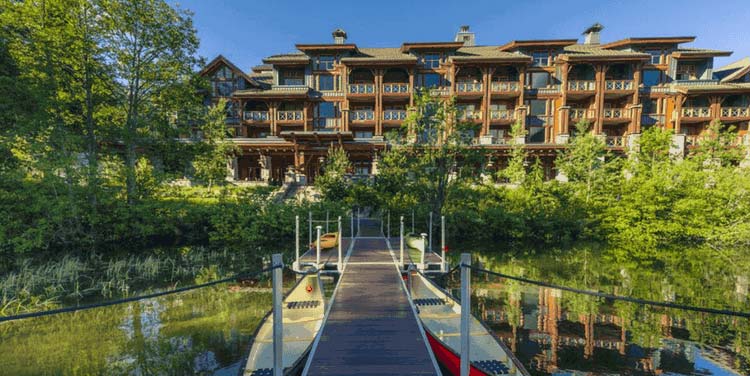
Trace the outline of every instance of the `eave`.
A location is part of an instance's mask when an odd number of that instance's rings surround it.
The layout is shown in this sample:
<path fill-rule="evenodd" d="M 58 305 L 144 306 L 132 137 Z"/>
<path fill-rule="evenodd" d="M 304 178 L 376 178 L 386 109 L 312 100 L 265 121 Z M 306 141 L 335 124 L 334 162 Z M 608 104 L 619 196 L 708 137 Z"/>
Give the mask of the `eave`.
<path fill-rule="evenodd" d="M 648 61 L 651 56 L 642 54 L 622 55 L 599 55 L 577 54 L 562 54 L 557 57 L 557 61 L 568 62 L 578 62 L 595 61 L 599 62 L 622 61 Z"/>
<path fill-rule="evenodd" d="M 232 97 L 239 98 L 295 98 L 302 99 L 307 98 L 310 90 L 308 87 L 303 90 L 280 90 L 276 89 L 264 90 L 241 90 L 235 91 L 232 95 Z"/>
<path fill-rule="evenodd" d="M 295 47 L 299 50 L 303 52 L 327 52 L 350 51 L 357 51 L 357 47 L 356 44 L 296 44 Z"/>
<path fill-rule="evenodd" d="M 560 48 L 575 44 L 579 41 L 576 39 L 557 39 L 553 40 L 515 40 L 508 43 L 497 48 L 501 51 L 510 51 L 521 48 L 534 47 L 558 47 Z"/>
<path fill-rule="evenodd" d="M 257 86 L 253 79 L 234 64 L 222 55 L 218 55 L 202 69 L 197 73 L 201 76 L 204 76 L 210 72 L 220 64 L 223 64 L 227 66 L 235 73 L 239 75 L 247 81 L 252 85 Z"/>
<path fill-rule="evenodd" d="M 608 43 L 601 46 L 603 48 L 609 49 L 610 48 L 625 47 L 635 45 L 647 45 L 670 44 L 677 44 L 693 42 L 696 37 L 694 36 L 678 36 L 674 37 L 642 37 L 628 38 Z"/>
<path fill-rule="evenodd" d="M 733 51 L 694 51 L 696 52 L 688 51 L 677 51 L 672 54 L 673 57 L 678 59 L 683 58 L 700 58 L 723 57 L 727 57 L 732 55 Z"/>
<path fill-rule="evenodd" d="M 372 65 L 389 66 L 416 65 L 417 61 L 416 57 L 406 58 L 393 59 L 383 58 L 362 58 L 351 57 L 347 58 L 342 58 L 340 63 L 350 66 L 359 66 Z"/>
<path fill-rule="evenodd" d="M 455 50 L 460 48 L 464 46 L 464 42 L 404 42 L 401 47 L 401 52 L 405 53 L 414 50 Z"/>
<path fill-rule="evenodd" d="M 507 57 L 480 57 L 468 56 L 451 56 L 450 60 L 456 63 L 486 63 L 490 64 L 494 63 L 505 64 L 512 64 L 516 63 L 521 64 L 529 64 L 532 62 L 532 58 L 529 56 Z"/>

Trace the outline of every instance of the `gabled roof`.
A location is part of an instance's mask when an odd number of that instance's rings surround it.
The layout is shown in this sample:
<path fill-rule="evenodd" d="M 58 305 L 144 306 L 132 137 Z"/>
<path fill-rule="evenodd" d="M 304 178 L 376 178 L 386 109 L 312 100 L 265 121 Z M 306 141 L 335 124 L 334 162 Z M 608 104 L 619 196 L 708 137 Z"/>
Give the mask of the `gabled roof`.
<path fill-rule="evenodd" d="M 357 49 L 356 44 L 296 44 L 295 47 L 299 50 L 305 52 L 323 52 L 346 51 L 356 51 Z"/>
<path fill-rule="evenodd" d="M 464 42 L 404 42 L 401 47 L 401 52 L 408 52 L 412 50 L 455 50 L 464 46 Z"/>
<path fill-rule="evenodd" d="M 746 74 L 750 72 L 750 56 L 714 70 L 714 74 L 720 77 L 721 75 L 721 83 L 728 83 L 735 80 L 740 78 Z"/>
<path fill-rule="evenodd" d="M 416 64 L 417 60 L 415 56 L 402 52 L 400 48 L 361 48 L 356 55 L 344 57 L 341 58 L 341 62 L 349 65 L 364 64 Z"/>
<path fill-rule="evenodd" d="M 257 65 L 251 68 L 252 71 L 258 73 L 268 71 L 272 71 L 273 67 L 272 65 L 268 64 L 260 64 L 262 65 Z"/>
<path fill-rule="evenodd" d="M 528 47 L 558 47 L 558 48 L 576 44 L 578 40 L 576 39 L 552 39 L 550 40 L 515 40 L 503 45 L 498 48 L 501 51 L 510 51 L 521 48 Z"/>
<path fill-rule="evenodd" d="M 256 84 L 252 78 L 231 62 L 222 55 L 219 55 L 211 61 L 202 69 L 197 73 L 202 76 L 206 75 L 222 64 L 230 68 L 234 73 L 239 75 L 242 77 L 252 85 Z"/>
<path fill-rule="evenodd" d="M 575 44 L 575 45 L 566 46 L 558 58 L 563 61 L 596 61 L 619 60 L 646 60 L 650 58 L 650 55 L 644 53 L 628 51 L 606 49 L 598 45 Z"/>
<path fill-rule="evenodd" d="M 522 53 L 501 51 L 495 46 L 467 46 L 461 48 L 456 51 L 455 55 L 449 57 L 449 59 L 456 62 L 486 62 L 527 63 L 531 63 L 531 57 Z"/>
<path fill-rule="evenodd" d="M 677 44 L 693 42 L 696 37 L 692 36 L 677 36 L 675 37 L 632 37 L 611 42 L 600 46 L 603 48 L 611 48 L 624 47 L 638 45 L 672 44 Z"/>
<path fill-rule="evenodd" d="M 294 64 L 302 64 L 307 63 L 311 60 L 308 56 L 303 53 L 299 52 L 295 52 L 293 53 L 289 53 L 272 55 L 262 60 L 263 64 L 277 64 L 281 63 Z"/>
<path fill-rule="evenodd" d="M 729 56 L 734 52 L 730 51 L 714 50 L 709 49 L 689 48 L 681 48 L 672 53 L 673 57 L 678 58 L 694 58 L 717 57 L 724 57 Z"/>

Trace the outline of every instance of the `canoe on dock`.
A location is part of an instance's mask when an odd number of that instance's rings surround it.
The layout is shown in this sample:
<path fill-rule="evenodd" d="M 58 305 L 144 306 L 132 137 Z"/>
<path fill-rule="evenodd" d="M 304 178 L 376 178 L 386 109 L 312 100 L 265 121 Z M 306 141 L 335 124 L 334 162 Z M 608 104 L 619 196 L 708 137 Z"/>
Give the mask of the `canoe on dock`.
<path fill-rule="evenodd" d="M 325 303 L 322 284 L 317 273 L 303 277 L 283 300 L 282 308 L 283 320 L 283 366 L 285 375 L 295 375 L 300 373 L 303 368 L 313 342 L 321 327 L 325 312 Z M 266 316 L 256 332 L 252 342 L 245 366 L 238 375 L 255 376 L 273 375 L 273 315 L 270 311 Z"/>
<path fill-rule="evenodd" d="M 320 248 L 325 249 L 332 248 L 338 245 L 338 232 L 328 233 L 321 235 L 320 242 Z M 315 249 L 317 245 L 315 240 L 310 245 L 310 249 Z"/>
<path fill-rule="evenodd" d="M 422 251 L 426 248 L 425 240 L 420 234 L 410 233 L 405 236 L 405 242 L 408 247 L 421 251 Z"/>
<path fill-rule="evenodd" d="M 449 294 L 430 280 L 417 272 L 412 272 L 411 296 L 418 309 L 418 314 L 426 333 L 429 344 L 438 362 L 455 376 L 460 374 L 460 342 L 461 304 Z M 472 316 L 470 327 L 470 353 L 471 365 L 470 376 L 495 375 L 528 376 L 529 374 L 518 360 L 507 347 L 495 337 L 485 325 Z"/>

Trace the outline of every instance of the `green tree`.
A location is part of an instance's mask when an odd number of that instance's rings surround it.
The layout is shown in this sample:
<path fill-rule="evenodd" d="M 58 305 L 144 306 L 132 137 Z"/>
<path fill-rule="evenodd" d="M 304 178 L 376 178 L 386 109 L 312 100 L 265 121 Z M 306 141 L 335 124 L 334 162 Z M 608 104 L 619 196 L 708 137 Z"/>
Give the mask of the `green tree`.
<path fill-rule="evenodd" d="M 237 146 L 228 139 L 229 135 L 225 121 L 226 117 L 226 112 L 225 110 L 226 102 L 222 100 L 215 105 L 209 108 L 204 120 L 201 125 L 202 137 L 199 143 L 199 151 L 194 161 L 195 175 L 200 179 L 208 183 L 209 188 L 214 184 L 222 184 L 226 182 L 227 172 L 227 163 L 229 158 L 238 151 Z"/>
<path fill-rule="evenodd" d="M 339 201 L 346 198 L 351 185 L 347 180 L 345 175 L 351 170 L 352 166 L 346 151 L 341 147 L 330 146 L 328 150 L 328 156 L 323 167 L 323 173 L 316 178 L 315 185 L 323 195 L 325 199 L 334 202 Z"/>
<path fill-rule="evenodd" d="M 744 147 L 737 142 L 737 134 L 735 126 L 724 126 L 720 120 L 714 119 L 704 133 L 702 138 L 697 148 L 691 156 L 704 163 L 713 165 L 718 164 L 723 166 L 736 165 L 745 157 Z"/>
<path fill-rule="evenodd" d="M 559 155 L 560 163 L 560 169 L 575 188 L 586 204 L 590 203 L 593 199 L 597 198 L 596 193 L 601 192 L 607 187 L 607 183 L 611 183 L 613 178 L 617 178 L 616 162 L 606 150 L 606 144 L 602 138 L 591 133 L 588 121 L 582 120 L 576 124 L 576 136 L 572 138 L 566 149 Z"/>
<path fill-rule="evenodd" d="M 524 147 L 524 143 L 519 142 L 518 140 L 526 136 L 527 132 L 520 121 L 516 121 L 511 126 L 511 142 L 510 140 L 511 148 L 507 166 L 499 172 L 500 177 L 507 179 L 512 184 L 520 185 L 524 182 L 527 173 L 526 169 L 527 161 L 527 153 Z"/>

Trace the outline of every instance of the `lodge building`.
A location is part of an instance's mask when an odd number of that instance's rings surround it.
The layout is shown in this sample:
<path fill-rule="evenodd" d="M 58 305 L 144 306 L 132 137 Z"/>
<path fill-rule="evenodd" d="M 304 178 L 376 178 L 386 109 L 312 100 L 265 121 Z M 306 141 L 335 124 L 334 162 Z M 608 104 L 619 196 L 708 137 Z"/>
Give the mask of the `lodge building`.
<path fill-rule="evenodd" d="M 273 55 L 247 73 L 220 55 L 199 72 L 211 81 L 210 101 L 215 102 L 224 97 L 228 102 L 228 125 L 241 152 L 230 164 L 235 181 L 285 181 L 311 182 L 318 174 L 331 144 L 341 145 L 347 152 L 358 176 L 376 173 L 379 154 L 388 146 L 384 134 L 400 128 L 413 101 L 416 88 L 426 88 L 443 97 L 455 97 L 464 119 L 480 125 L 472 147 L 487 149 L 495 167 L 501 166 L 509 150 L 510 124 L 519 120 L 529 133 L 523 142 L 530 154 L 541 158 L 548 178 L 555 175 L 554 158 L 565 145 L 579 120 L 586 119 L 614 152 L 623 152 L 635 144 L 643 128 L 657 126 L 675 130 L 673 153 L 682 154 L 701 142 L 702 134 L 714 118 L 739 130 L 738 142 L 748 143 L 748 122 L 750 118 L 750 57 L 715 70 L 713 58 L 730 56 L 732 52 L 681 46 L 694 41 L 693 36 L 628 38 L 606 43 L 600 42 L 601 24 L 595 24 L 584 31 L 582 44 L 578 39 L 516 40 L 500 45 L 476 45 L 475 34 L 464 25 L 451 42 L 406 42 L 394 48 L 365 48 L 348 42 L 346 31 L 335 29 L 332 43 L 295 45 L 297 52 Z"/>

